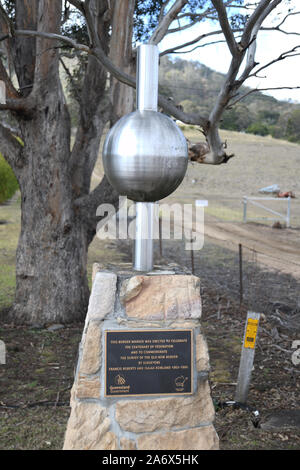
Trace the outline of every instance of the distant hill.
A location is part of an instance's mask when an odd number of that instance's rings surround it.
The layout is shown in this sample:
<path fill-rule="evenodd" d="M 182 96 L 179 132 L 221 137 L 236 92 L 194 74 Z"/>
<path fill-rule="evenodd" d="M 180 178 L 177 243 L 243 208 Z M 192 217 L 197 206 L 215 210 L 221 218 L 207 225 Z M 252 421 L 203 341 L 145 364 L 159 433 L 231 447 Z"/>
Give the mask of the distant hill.
<path fill-rule="evenodd" d="M 229 130 L 240 131 L 261 135 L 271 135 L 276 138 L 286 139 L 293 142 L 300 142 L 300 104 L 295 104 L 284 101 L 279 101 L 270 96 L 258 92 L 251 94 L 224 113 L 221 128 Z M 161 58 L 160 69 L 160 93 L 168 97 L 173 97 L 175 102 L 183 106 L 184 111 L 204 115 L 208 115 L 217 96 L 225 77 L 224 75 L 209 68 L 198 62 L 179 59 L 171 60 L 168 56 Z M 240 91 L 242 95 L 251 89 L 243 86 Z"/>

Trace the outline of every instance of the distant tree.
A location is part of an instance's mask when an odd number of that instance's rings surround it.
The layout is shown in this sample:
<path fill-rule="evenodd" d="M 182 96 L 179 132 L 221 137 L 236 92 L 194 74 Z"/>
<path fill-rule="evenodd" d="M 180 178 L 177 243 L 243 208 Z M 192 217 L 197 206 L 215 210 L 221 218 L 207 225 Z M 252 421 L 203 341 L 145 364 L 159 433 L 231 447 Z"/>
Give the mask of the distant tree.
<path fill-rule="evenodd" d="M 291 114 L 287 122 L 286 131 L 286 136 L 290 142 L 300 142 L 300 110 L 294 110 Z"/>
<path fill-rule="evenodd" d="M 261 122 L 256 122 L 247 127 L 246 132 L 247 133 L 251 133 L 257 135 L 265 136 L 269 134 L 270 132 L 270 131 L 269 127 L 265 124 Z"/>
<path fill-rule="evenodd" d="M 260 110 L 258 114 L 259 119 L 271 125 L 275 125 L 277 123 L 280 116 L 280 113 L 276 111 L 268 110 Z"/>

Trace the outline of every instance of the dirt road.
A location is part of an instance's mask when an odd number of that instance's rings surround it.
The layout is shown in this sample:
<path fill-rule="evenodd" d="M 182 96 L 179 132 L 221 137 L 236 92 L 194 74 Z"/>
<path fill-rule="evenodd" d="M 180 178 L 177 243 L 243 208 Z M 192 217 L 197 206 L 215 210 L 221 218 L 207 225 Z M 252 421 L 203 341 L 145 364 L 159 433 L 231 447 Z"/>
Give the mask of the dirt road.
<path fill-rule="evenodd" d="M 282 272 L 293 276 L 300 280 L 300 229 L 275 229 L 265 225 L 250 223 L 245 224 L 241 223 L 231 223 L 218 221 L 208 216 L 205 221 L 205 238 L 217 244 L 223 245 L 228 249 L 237 250 L 237 245 L 241 243 L 243 247 L 251 250 L 255 250 L 258 264 L 262 265 L 270 269 Z M 251 251 L 244 249 L 245 257 L 251 255 Z"/>

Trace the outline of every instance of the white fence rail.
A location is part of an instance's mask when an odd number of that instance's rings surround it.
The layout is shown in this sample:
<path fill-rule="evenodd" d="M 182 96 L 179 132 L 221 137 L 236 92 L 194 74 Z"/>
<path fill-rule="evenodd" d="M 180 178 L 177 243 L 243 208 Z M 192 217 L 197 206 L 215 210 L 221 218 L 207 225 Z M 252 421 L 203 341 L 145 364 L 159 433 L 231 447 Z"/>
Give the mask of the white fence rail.
<path fill-rule="evenodd" d="M 284 198 L 266 197 L 251 197 L 243 196 L 243 207 L 244 205 L 243 214 L 243 222 L 246 223 L 251 220 L 253 221 L 256 220 L 278 220 L 278 218 L 285 220 L 286 224 L 286 227 L 290 227 L 291 205 L 291 197 Z M 255 206 L 265 210 L 270 213 L 277 216 L 276 218 L 272 217 L 263 217 L 249 218 L 247 214 L 248 204 L 251 204 Z M 266 201 L 270 201 L 285 202 L 287 203 L 287 209 L 285 214 L 280 213 L 264 205 L 265 204 L 261 203 Z"/>

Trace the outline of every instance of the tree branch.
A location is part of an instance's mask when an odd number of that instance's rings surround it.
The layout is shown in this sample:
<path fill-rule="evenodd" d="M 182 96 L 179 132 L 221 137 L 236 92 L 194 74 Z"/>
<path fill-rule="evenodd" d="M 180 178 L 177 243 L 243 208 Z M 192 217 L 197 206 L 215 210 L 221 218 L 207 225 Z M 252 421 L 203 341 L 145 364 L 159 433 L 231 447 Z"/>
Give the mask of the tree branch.
<path fill-rule="evenodd" d="M 1 80 L 5 83 L 7 96 L 12 99 L 16 99 L 20 97 L 19 93 L 18 93 L 13 84 L 8 74 L 6 69 L 3 64 L 2 60 L 0 58 L 0 80 Z"/>
<path fill-rule="evenodd" d="M 100 221 L 96 216 L 97 209 L 100 203 L 111 204 L 118 210 L 119 206 L 119 195 L 117 191 L 110 185 L 105 175 L 102 180 L 94 190 L 89 194 L 75 200 L 74 204 L 78 211 L 84 223 L 87 228 L 88 236 L 88 243 L 92 241 L 96 233 L 96 229 L 97 225 Z"/>
<path fill-rule="evenodd" d="M 287 58 L 296 56 L 300 55 L 300 53 L 298 53 L 292 54 L 297 51 L 296 50 L 300 48 L 300 45 L 298 45 L 296 46 L 290 50 L 282 53 L 275 59 L 274 59 L 268 63 L 258 69 L 252 74 L 248 75 L 247 79 L 248 78 L 249 78 L 257 76 L 258 73 L 272 65 L 277 62 L 283 60 Z"/>
<path fill-rule="evenodd" d="M 292 87 L 288 86 L 283 86 L 281 87 L 277 87 L 261 88 L 257 88 L 249 90 L 248 92 L 242 95 L 237 99 L 229 105 L 227 109 L 230 109 L 236 104 L 240 101 L 248 96 L 253 93 L 272 90 L 292 89 L 300 89 L 300 86 L 296 86 Z"/>
<path fill-rule="evenodd" d="M 70 47 L 80 51 L 85 52 L 89 54 L 91 53 L 91 49 L 88 46 L 81 44 L 78 43 L 72 39 L 62 35 L 53 33 L 48 33 L 39 31 L 25 30 L 16 30 L 15 29 L 14 34 L 20 36 L 31 36 L 43 38 L 47 39 L 58 40 L 64 43 Z"/>
<path fill-rule="evenodd" d="M 7 110 L 22 114 L 25 116 L 30 117 L 35 107 L 35 103 L 33 99 L 29 98 L 21 98 L 17 99 L 7 99 L 5 104 L 0 104 L 0 111 L 5 110 Z"/>
<path fill-rule="evenodd" d="M 168 49 L 160 53 L 161 57 L 168 54 L 173 53 L 176 51 L 189 46 L 195 44 L 208 37 L 221 34 L 224 32 L 221 30 L 217 30 L 211 32 L 202 34 L 199 36 L 183 44 L 178 45 Z M 243 31 L 242 29 L 235 29 L 234 28 L 233 33 L 235 33 Z M 206 43 L 209 44 L 211 43 Z"/>
<path fill-rule="evenodd" d="M 178 14 L 182 9 L 188 2 L 188 0 L 176 0 L 174 4 L 162 19 L 158 26 L 152 35 L 149 41 L 149 44 L 158 44 L 163 38 L 166 34 L 170 25 L 174 20 Z"/>
<path fill-rule="evenodd" d="M 241 45 L 243 49 L 247 48 L 251 37 L 252 31 L 255 25 L 259 20 L 261 16 L 264 12 L 267 7 L 268 7 L 272 0 L 261 0 L 258 5 L 257 7 L 248 20 L 245 26 L 243 36 L 242 34 Z M 272 8 L 274 8 L 283 0 L 276 0 L 278 1 L 273 4 L 276 5 Z"/>
<path fill-rule="evenodd" d="M 237 55 L 238 53 L 238 47 L 232 30 L 229 23 L 227 15 L 226 9 L 222 0 L 212 0 L 212 2 L 217 12 L 220 24 L 223 32 L 230 51 L 233 57 Z"/>

